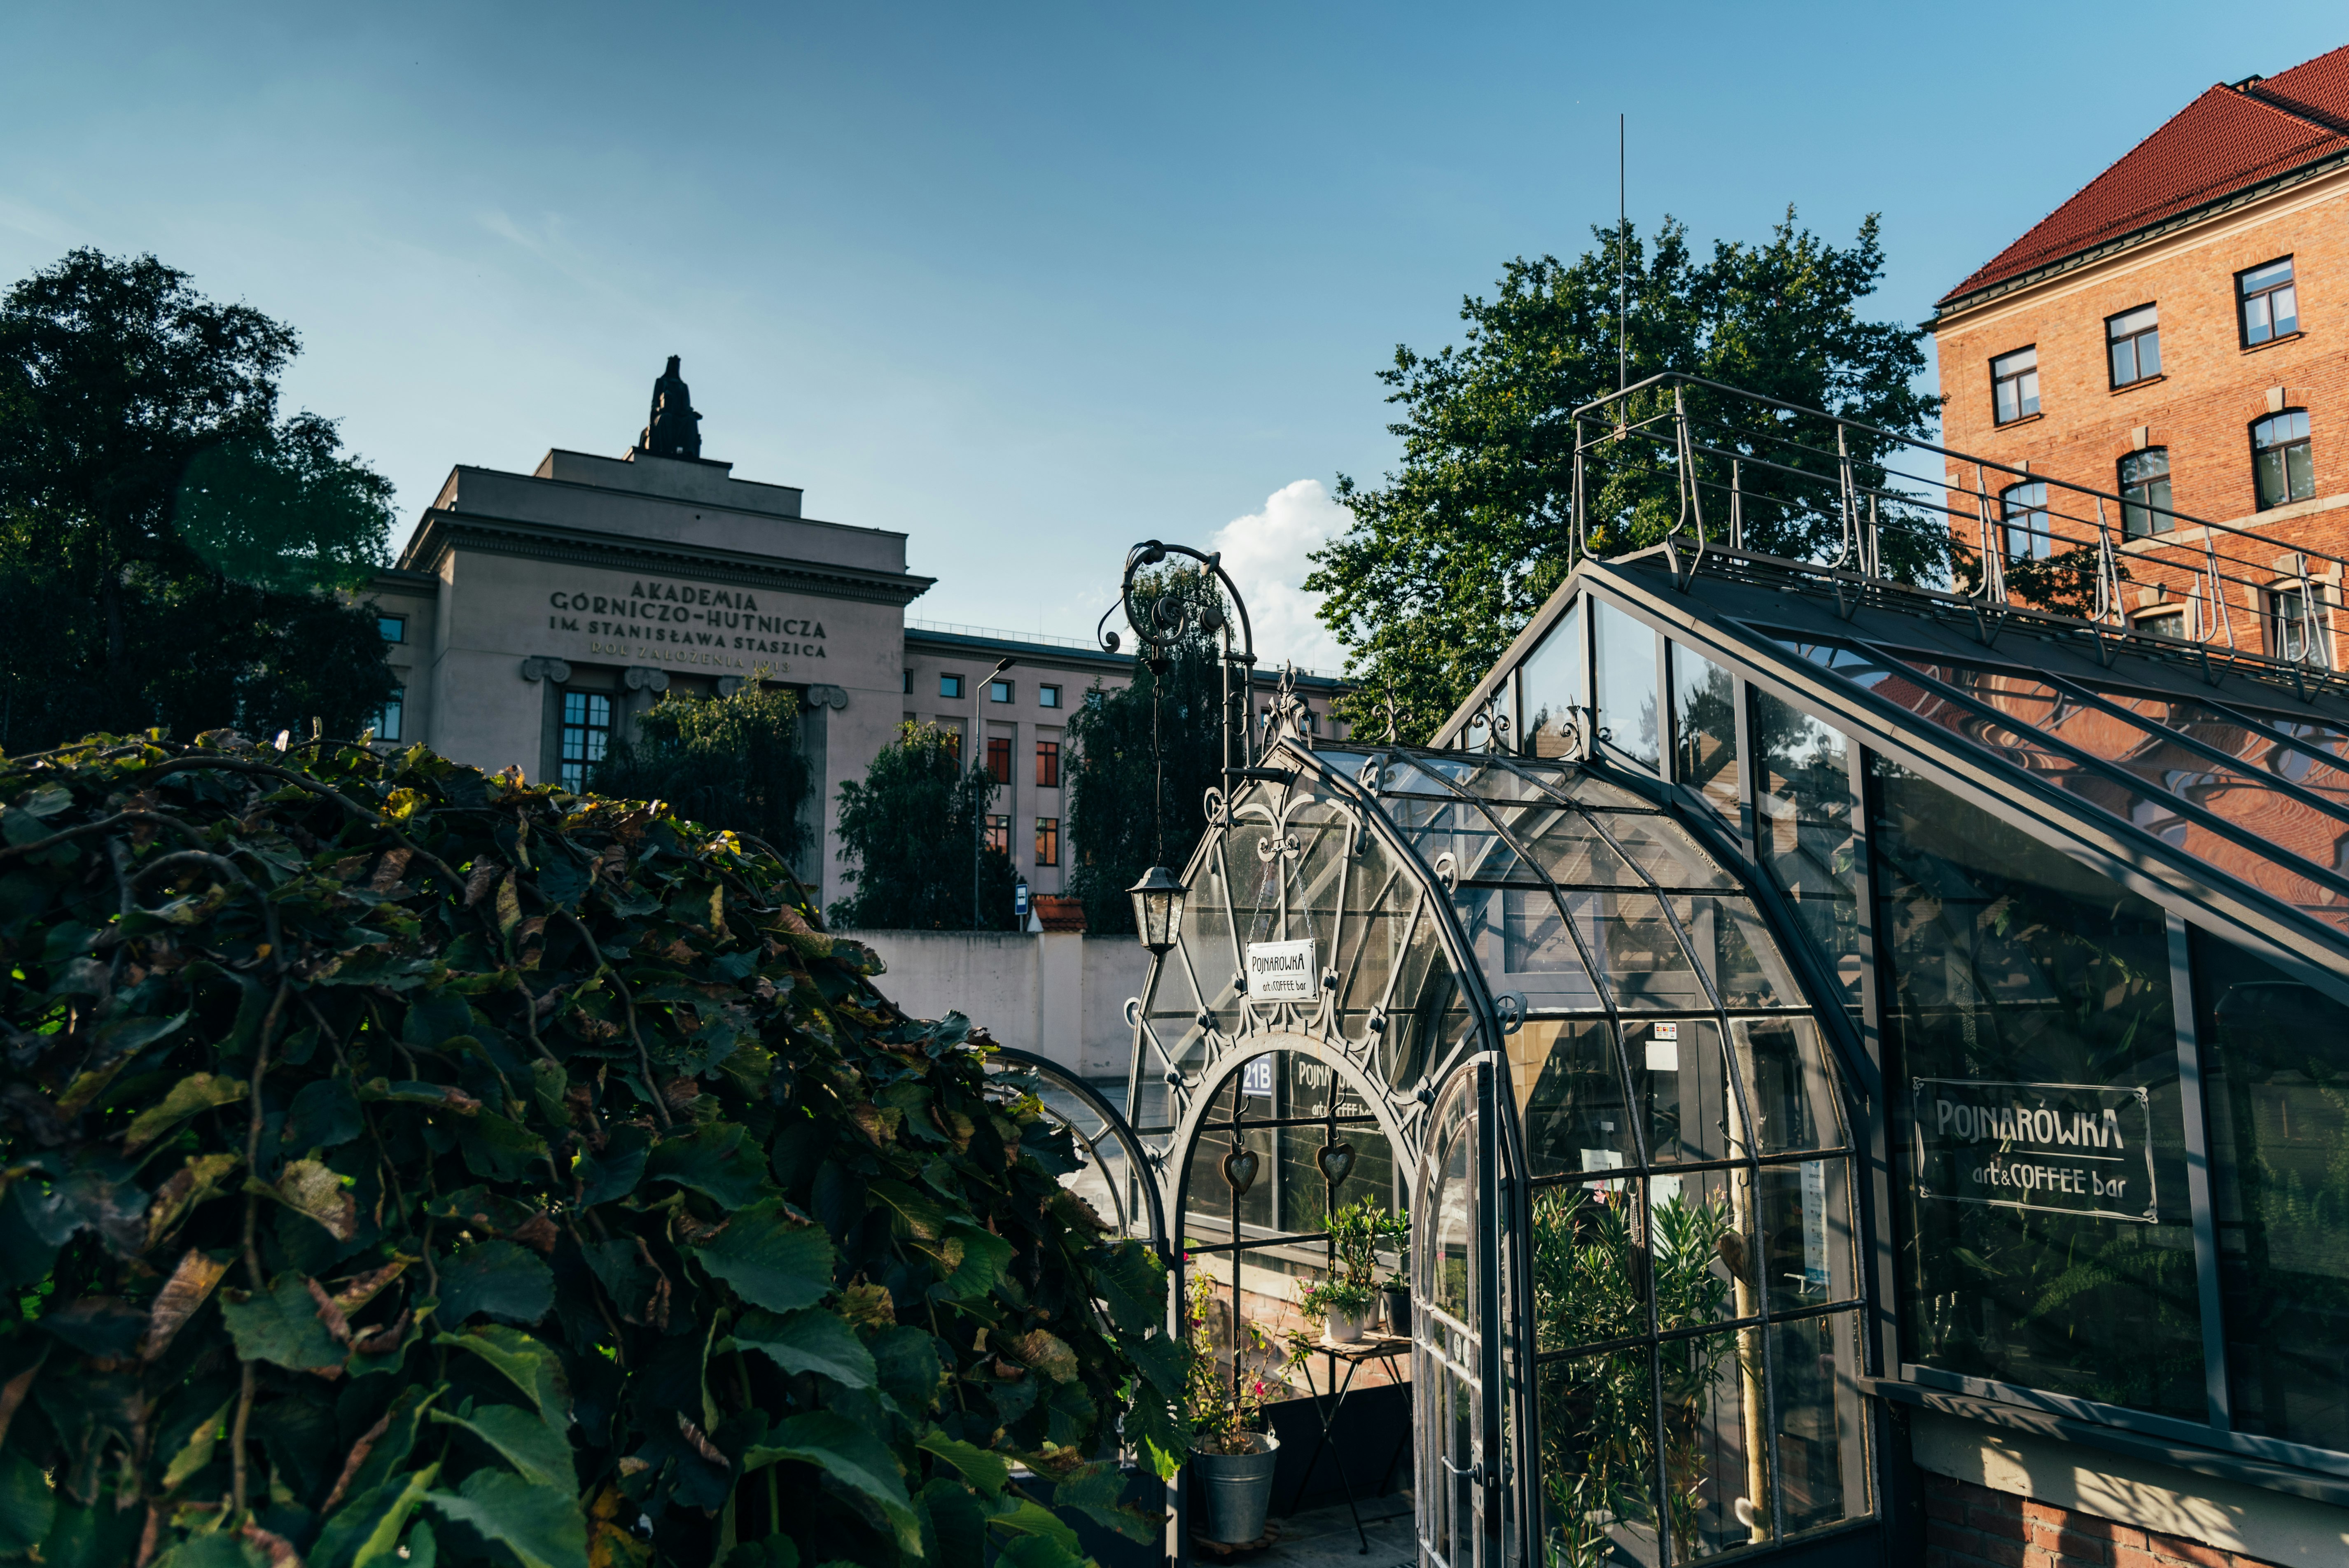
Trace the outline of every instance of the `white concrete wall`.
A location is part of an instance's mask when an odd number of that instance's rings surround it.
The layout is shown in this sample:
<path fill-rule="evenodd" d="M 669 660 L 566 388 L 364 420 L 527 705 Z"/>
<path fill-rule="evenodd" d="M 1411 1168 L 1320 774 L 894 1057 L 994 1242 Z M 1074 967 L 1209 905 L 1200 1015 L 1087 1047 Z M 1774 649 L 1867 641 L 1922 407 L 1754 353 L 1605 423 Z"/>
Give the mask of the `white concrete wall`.
<path fill-rule="evenodd" d="M 1004 1046 L 1034 1052 L 1085 1078 L 1123 1079 L 1127 1071 L 1132 1039 L 1123 1016 L 1124 1002 L 1140 993 L 1149 970 L 1149 955 L 1133 937 L 1095 937 L 1078 934 L 853 930 L 836 934 L 874 948 L 887 967 L 875 984 L 905 1012 L 927 1018 L 959 1010 Z"/>

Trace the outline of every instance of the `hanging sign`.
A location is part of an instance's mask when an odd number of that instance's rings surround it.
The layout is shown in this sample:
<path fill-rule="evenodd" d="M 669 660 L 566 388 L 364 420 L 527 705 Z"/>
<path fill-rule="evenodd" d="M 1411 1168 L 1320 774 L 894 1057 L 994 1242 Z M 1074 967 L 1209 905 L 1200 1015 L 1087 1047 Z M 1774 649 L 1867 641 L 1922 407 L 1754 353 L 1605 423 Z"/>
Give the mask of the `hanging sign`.
<path fill-rule="evenodd" d="M 1250 1001 L 1293 1003 L 1318 1000 L 1320 991 L 1316 939 L 1248 944 L 1246 952 L 1247 992 Z"/>
<path fill-rule="evenodd" d="M 2158 1221 L 2148 1091 L 2145 1088 L 1929 1078 L 1912 1081 L 1912 1116 L 1917 1191 L 1920 1198 L 2143 1222 Z"/>

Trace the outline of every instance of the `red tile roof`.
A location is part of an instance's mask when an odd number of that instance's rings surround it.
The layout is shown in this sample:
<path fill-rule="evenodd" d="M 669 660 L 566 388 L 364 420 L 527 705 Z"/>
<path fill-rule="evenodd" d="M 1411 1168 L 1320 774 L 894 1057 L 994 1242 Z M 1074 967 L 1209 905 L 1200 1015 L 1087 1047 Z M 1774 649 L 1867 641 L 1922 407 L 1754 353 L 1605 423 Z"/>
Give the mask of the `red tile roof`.
<path fill-rule="evenodd" d="M 2344 46 L 2272 77 L 2209 88 L 1942 299 L 1941 305 L 2189 211 L 2317 160 L 2349 151 L 2349 46 Z"/>
<path fill-rule="evenodd" d="M 1072 896 L 1038 895 L 1031 900 L 1032 917 L 1043 932 L 1083 932 L 1087 929 L 1081 901 Z"/>

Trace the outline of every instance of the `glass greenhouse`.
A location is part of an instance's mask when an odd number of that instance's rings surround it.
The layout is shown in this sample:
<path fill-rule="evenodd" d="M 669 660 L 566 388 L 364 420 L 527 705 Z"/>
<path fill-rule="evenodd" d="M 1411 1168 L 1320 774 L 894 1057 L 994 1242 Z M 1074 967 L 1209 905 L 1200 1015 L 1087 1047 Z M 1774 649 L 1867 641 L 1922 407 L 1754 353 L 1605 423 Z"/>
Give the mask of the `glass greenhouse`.
<path fill-rule="evenodd" d="M 1064 1084 L 1102 1213 L 1158 1244 L 1174 1273 L 1174 1323 L 1238 1389 L 1313 1415 L 1298 1494 L 1332 1442 L 1366 1450 L 1365 1476 L 1406 1473 L 1424 1568 L 1657 1568 L 1728 1554 L 1806 1567 L 1917 1561 L 1927 1447 L 1948 1477 L 1995 1448 L 2213 1516 L 2297 1511 L 2297 1540 L 2348 1543 L 2349 1402 L 2349 691 L 2333 649 L 2347 563 L 2200 521 L 2116 541 L 2105 496 L 2048 479 L 2035 593 L 2076 595 L 2054 610 L 2012 586 L 1990 501 L 2014 470 L 1682 377 L 1578 412 L 1575 516 L 1588 517 L 1581 462 L 1610 442 L 1648 441 L 1682 512 L 1667 545 L 1610 560 L 1580 536 L 1574 570 L 1427 747 L 1315 739 L 1284 703 L 1209 800 L 1170 944 L 1128 1010 L 1134 1047 L 1123 1106 Z M 1368 1276 L 1395 1286 L 1389 1326 L 1340 1357 L 1311 1326 L 1360 1305 Z M 1940 563 L 1940 588 L 1890 582 L 1887 559 Z M 1813 552 L 1802 561 L 1748 547 L 1772 527 Z M 1185 1549 L 1186 1491 L 1177 1487 L 1169 1552 Z"/>
<path fill-rule="evenodd" d="M 1723 1553 L 1886 1562 L 1890 1412 L 1927 1406 L 2329 1501 L 2349 1499 L 2349 702 L 2336 678 L 2026 615 L 1987 624 L 1935 596 L 1730 551 L 1692 566 L 1666 550 L 1579 566 L 1429 749 L 1280 737 L 1223 799 L 1187 867 L 1181 931 L 1138 1000 L 1127 1117 L 1189 1300 L 1206 1301 L 1232 1377 L 1256 1376 L 1241 1327 L 1292 1328 L 1336 1262 L 1327 1215 L 1362 1198 L 1410 1222 L 1384 1261 L 1408 1274 L 1411 1464 L 1424 1563 L 1675 1563 Z"/>

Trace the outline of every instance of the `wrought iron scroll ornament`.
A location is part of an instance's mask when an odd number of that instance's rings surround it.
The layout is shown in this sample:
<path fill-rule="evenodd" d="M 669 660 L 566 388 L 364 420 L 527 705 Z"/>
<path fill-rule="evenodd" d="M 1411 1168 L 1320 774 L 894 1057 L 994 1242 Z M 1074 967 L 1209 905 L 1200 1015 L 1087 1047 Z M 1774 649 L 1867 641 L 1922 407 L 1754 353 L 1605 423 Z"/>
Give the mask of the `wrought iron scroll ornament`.
<path fill-rule="evenodd" d="M 1190 547 L 1152 540 L 1132 546 L 1125 559 L 1118 601 L 1104 612 L 1095 629 L 1098 642 L 1106 652 L 1120 651 L 1120 634 L 1108 627 L 1109 618 L 1122 609 L 1139 644 L 1136 654 L 1155 674 L 1164 673 L 1168 653 L 1195 627 L 1220 639 L 1224 688 L 1221 728 L 1225 736 L 1224 767 L 1227 774 L 1233 769 L 1230 681 L 1233 665 L 1240 667 L 1244 680 L 1251 680 L 1256 661 L 1251 622 L 1237 584 L 1220 564 L 1220 552 L 1201 552 Z M 1178 591 L 1151 592 L 1139 574 L 1176 556 L 1190 559 L 1213 576 L 1220 593 L 1198 596 Z M 1237 766 L 1249 766 L 1251 740 L 1245 700 L 1237 727 L 1242 746 Z M 1237 619 L 1237 627 L 1222 607 L 1226 601 Z"/>
<path fill-rule="evenodd" d="M 1162 961 L 1160 985 L 1190 983 L 1199 995 L 1197 1058 L 1187 1058 L 1169 1051 L 1138 1001 L 1128 1009 L 1144 1048 L 1156 1056 L 1178 1121 L 1206 1084 L 1216 1081 L 1226 1062 L 1262 1052 L 1268 1036 L 1301 1033 L 1342 1057 L 1371 1085 L 1385 1082 L 1378 1059 L 1388 1028 L 1383 1005 L 1371 1008 L 1357 1038 L 1341 1034 L 1337 1008 L 1344 975 L 1332 970 L 1323 974 L 1320 997 L 1313 1003 L 1251 1002 L 1244 973 L 1233 972 L 1228 982 L 1228 1026 L 1217 1017 L 1219 998 L 1204 993 L 1223 988 L 1206 975 L 1222 972 L 1216 956 L 1178 950 Z M 1312 789 L 1302 778 L 1230 796 L 1211 795 L 1209 868 L 1219 868 L 1225 861 L 1224 845 L 1252 844 L 1257 861 L 1282 879 L 1295 877 L 1315 832 L 1341 833 L 1340 860 L 1354 860 L 1371 836 L 1356 806 L 1346 799 Z M 1396 1124 L 1415 1128 L 1423 1109 L 1407 1095 L 1383 1094 Z M 1200 897 L 1224 901 L 1238 891 L 1213 873 L 1201 878 Z M 1364 911 L 1340 909 L 1338 923 L 1364 917 Z M 1333 951 L 1347 940 L 1340 930 L 1328 934 Z M 1226 1180 L 1247 1171 L 1242 1167 L 1221 1171 Z M 1350 1170 L 1350 1160 L 1340 1155 L 1340 1171 Z"/>

